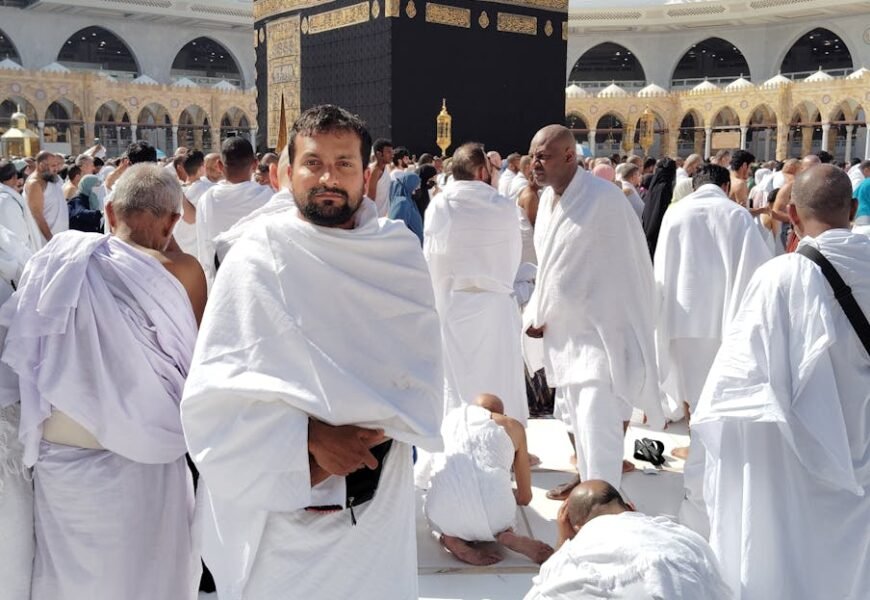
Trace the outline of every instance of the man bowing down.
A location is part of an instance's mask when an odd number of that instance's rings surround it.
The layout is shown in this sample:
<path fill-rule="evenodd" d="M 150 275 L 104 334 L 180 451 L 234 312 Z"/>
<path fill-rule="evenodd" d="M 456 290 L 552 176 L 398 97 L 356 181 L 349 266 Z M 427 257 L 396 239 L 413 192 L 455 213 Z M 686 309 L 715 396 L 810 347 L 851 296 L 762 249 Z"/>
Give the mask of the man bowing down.
<path fill-rule="evenodd" d="M 290 179 L 296 206 L 264 216 L 233 244 L 219 270 L 204 319 L 182 405 L 182 417 L 190 451 L 205 484 L 203 557 L 215 576 L 220 599 L 266 600 L 292 598 L 417 599 L 417 574 L 411 444 L 437 451 L 442 410 L 442 376 L 439 344 L 420 343 L 440 336 L 432 289 L 418 239 L 400 222 L 378 219 L 375 204 L 363 196 L 371 140 L 361 120 L 336 106 L 317 106 L 300 115 L 289 136 Z"/>
<path fill-rule="evenodd" d="M 638 218 L 619 188 L 577 168 L 574 138 L 568 129 L 554 124 L 539 131 L 530 144 L 535 180 L 546 187 L 539 204 L 535 233 L 535 246 L 539 262 L 536 288 L 524 312 L 528 335 L 543 338 L 547 380 L 557 388 L 557 408 L 574 433 L 578 472 L 582 480 L 603 479 L 617 488 L 621 482 L 624 426 L 631 418 L 633 405 L 644 410 L 651 426 L 663 426 L 654 351 L 652 298 L 654 289 L 652 266 Z"/>

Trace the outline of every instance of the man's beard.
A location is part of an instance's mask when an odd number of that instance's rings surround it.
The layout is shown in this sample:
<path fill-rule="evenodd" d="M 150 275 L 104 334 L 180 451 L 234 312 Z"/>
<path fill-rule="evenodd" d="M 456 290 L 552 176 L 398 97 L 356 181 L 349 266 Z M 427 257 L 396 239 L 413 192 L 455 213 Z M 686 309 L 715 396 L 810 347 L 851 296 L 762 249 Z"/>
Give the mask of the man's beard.
<path fill-rule="evenodd" d="M 39 175 L 40 179 L 45 182 L 50 183 L 54 183 L 58 181 L 58 176 L 50 172 L 44 172 Z"/>
<path fill-rule="evenodd" d="M 301 212 L 305 219 L 315 225 L 326 227 L 335 227 L 346 223 L 351 220 L 354 215 L 362 204 L 361 197 L 354 206 L 347 192 L 338 188 L 330 188 L 323 186 L 317 186 L 308 191 L 305 205 L 301 208 Z M 316 203 L 316 196 L 325 193 L 340 195 L 344 200 L 344 204 L 320 205 Z"/>

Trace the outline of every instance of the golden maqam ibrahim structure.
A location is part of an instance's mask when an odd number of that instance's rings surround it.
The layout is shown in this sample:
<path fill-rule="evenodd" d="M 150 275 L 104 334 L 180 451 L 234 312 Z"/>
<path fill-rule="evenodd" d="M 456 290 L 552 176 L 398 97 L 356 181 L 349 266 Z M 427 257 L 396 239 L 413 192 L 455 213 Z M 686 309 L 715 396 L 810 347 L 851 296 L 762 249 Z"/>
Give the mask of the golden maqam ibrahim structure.
<path fill-rule="evenodd" d="M 231 135 L 243 135 L 253 141 L 256 124 L 254 81 L 254 38 L 251 0 L 210 0 L 206 3 L 175 0 L 148 2 L 129 0 L 96 0 L 56 1 L 8 0 L 0 3 L 0 134 L 5 133 L 19 107 L 42 148 L 69 154 L 79 153 L 99 140 L 110 156 L 118 156 L 133 140 L 147 140 L 169 156 L 180 144 L 209 151 L 218 149 L 222 140 Z"/>

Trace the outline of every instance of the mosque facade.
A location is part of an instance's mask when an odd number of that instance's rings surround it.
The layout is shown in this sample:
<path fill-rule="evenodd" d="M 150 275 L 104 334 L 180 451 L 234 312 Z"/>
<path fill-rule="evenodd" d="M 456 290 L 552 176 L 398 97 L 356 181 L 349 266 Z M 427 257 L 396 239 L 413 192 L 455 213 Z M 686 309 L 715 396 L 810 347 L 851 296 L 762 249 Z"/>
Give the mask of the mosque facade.
<path fill-rule="evenodd" d="M 234 134 L 256 139 L 256 105 L 252 9 L 250 0 L 212 0 L 197 2 L 177 0 L 39 0 L 6 0 L 0 4 L 0 134 L 8 128 L 11 115 L 21 108 L 45 149 L 74 154 L 90 147 L 98 138 L 111 156 L 120 154 L 133 140 L 147 140 L 168 155 L 181 145 L 216 151 L 222 140 Z"/>
<path fill-rule="evenodd" d="M 718 149 L 744 147 L 761 159 L 785 159 L 827 149 L 837 160 L 870 157 L 870 138 L 867 134 L 866 108 L 870 99 L 870 13 L 865 2 L 814 0 L 710 0 L 699 2 L 663 2 L 659 0 L 611 0 L 607 2 L 572 0 L 570 8 L 566 92 L 566 123 L 589 152 L 598 155 L 642 153 L 639 131 L 644 110 L 654 114 L 654 136 L 649 155 L 698 153 L 708 155 Z"/>

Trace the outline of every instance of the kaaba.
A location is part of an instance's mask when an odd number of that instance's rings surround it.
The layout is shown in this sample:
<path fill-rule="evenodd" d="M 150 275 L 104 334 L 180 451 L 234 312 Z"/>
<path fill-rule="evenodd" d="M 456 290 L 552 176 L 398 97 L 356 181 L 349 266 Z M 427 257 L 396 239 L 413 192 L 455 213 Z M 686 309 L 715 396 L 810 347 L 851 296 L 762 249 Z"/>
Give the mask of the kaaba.
<path fill-rule="evenodd" d="M 547 124 L 564 122 L 568 0 L 348 0 L 254 0 L 255 36 L 258 101 L 258 148 L 277 148 L 281 125 L 291 126 L 299 112 L 322 103 L 338 104 L 363 117 L 373 138 L 384 137 L 418 155 L 424 152 L 440 154 L 436 144 L 436 120 L 444 99 L 452 119 L 452 150 L 465 141 L 478 141 L 499 152 L 526 151 L 536 130 Z"/>

